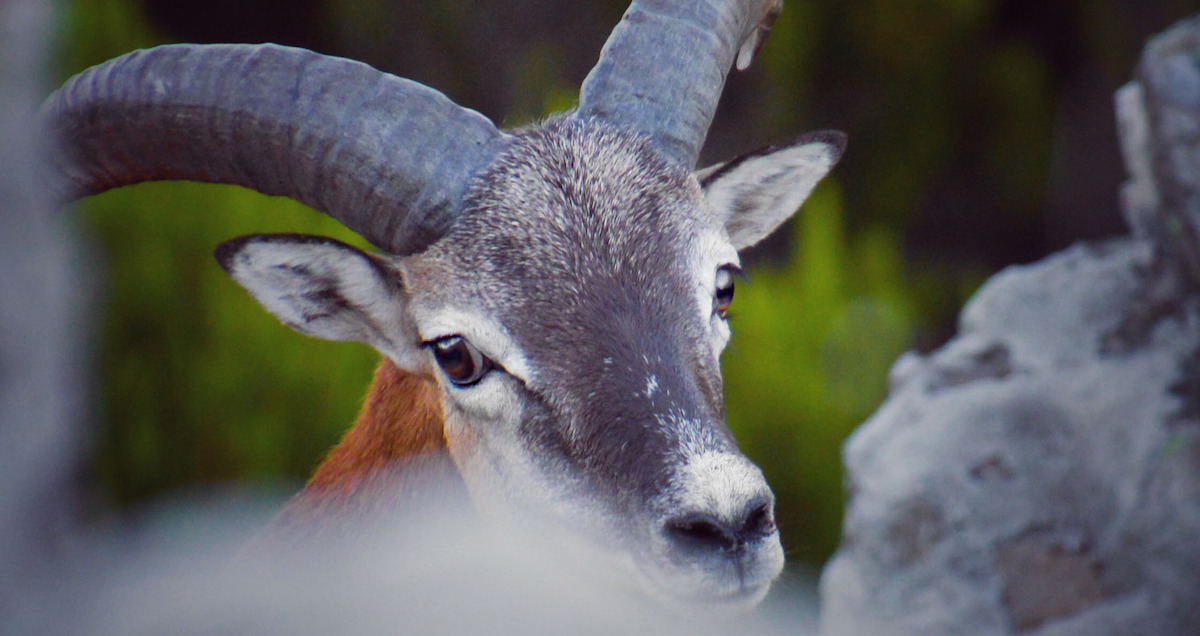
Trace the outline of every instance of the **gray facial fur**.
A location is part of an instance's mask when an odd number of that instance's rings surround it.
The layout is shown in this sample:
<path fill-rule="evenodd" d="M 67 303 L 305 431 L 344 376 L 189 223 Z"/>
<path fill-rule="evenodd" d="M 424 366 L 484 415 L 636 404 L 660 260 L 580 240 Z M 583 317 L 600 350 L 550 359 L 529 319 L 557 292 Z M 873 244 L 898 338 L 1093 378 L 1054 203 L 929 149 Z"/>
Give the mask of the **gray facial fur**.
<path fill-rule="evenodd" d="M 698 235 L 720 225 L 707 216 L 699 186 L 688 171 L 661 159 L 644 140 L 603 125 L 560 119 L 514 133 L 514 140 L 488 172 L 469 189 L 464 215 L 447 236 L 419 258 L 423 279 L 414 298 L 432 293 L 447 303 L 466 302 L 501 323 L 527 359 L 531 373 L 519 391 L 522 413 L 520 434 L 544 470 L 571 479 L 571 486 L 600 497 L 612 513 L 626 519 L 646 516 L 649 503 L 660 499 L 685 452 L 736 452 L 736 446 L 723 421 L 721 382 L 706 316 L 699 315 L 695 301 L 696 273 L 691 270 Z"/>
<path fill-rule="evenodd" d="M 333 241 L 297 236 L 258 236 L 232 241 L 217 252 L 223 266 L 278 318 L 317 337 L 366 341 L 407 370 L 439 377 L 447 447 L 478 511 L 530 527 L 566 525 L 594 546 L 610 550 L 651 592 L 746 608 L 760 600 L 782 567 L 783 556 L 773 518 L 773 497 L 760 470 L 740 453 L 724 421 L 718 358 L 730 332 L 716 308 L 717 269 L 737 263 L 736 247 L 754 243 L 790 215 L 840 155 L 842 138 L 821 133 L 733 162 L 709 176 L 703 190 L 695 175 L 664 159 L 646 138 L 595 121 L 561 118 L 507 135 L 496 161 L 469 185 L 461 218 L 427 250 L 410 256 L 374 257 Z M 437 368 L 431 344 L 452 336 L 463 339 L 488 373 L 453 377 Z M 746 228 L 735 243 L 728 228 Z"/>

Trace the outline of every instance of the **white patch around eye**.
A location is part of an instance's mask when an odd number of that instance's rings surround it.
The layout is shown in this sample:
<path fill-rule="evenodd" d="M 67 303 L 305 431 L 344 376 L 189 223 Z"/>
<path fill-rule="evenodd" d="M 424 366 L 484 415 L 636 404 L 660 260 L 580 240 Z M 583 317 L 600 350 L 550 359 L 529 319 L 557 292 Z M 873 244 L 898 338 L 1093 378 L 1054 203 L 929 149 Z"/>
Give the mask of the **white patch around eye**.
<path fill-rule="evenodd" d="M 691 256 L 691 271 L 696 282 L 695 293 L 696 306 L 705 324 L 709 325 L 712 335 L 711 341 L 714 358 L 718 358 L 730 339 L 731 333 L 728 322 L 714 312 L 714 304 L 717 272 L 721 266 L 730 264 L 740 266 L 739 256 L 723 229 L 717 230 L 709 229 L 699 234 L 694 245 Z"/>
<path fill-rule="evenodd" d="M 456 335 L 461 336 L 510 374 L 526 383 L 533 378 L 530 365 L 505 328 L 498 323 L 474 311 L 455 309 L 445 309 L 435 312 L 424 312 L 414 307 L 414 317 L 421 339 L 426 342 Z"/>
<path fill-rule="evenodd" d="M 458 387 L 449 383 L 445 383 L 452 398 L 459 408 L 468 413 L 473 421 L 487 421 L 491 422 L 502 421 L 510 424 L 518 420 L 521 407 L 515 392 L 509 384 L 512 380 L 494 372 L 480 379 L 477 383 L 466 387 Z M 447 419 L 447 434 L 452 433 L 449 419 Z"/>
<path fill-rule="evenodd" d="M 718 316 L 714 315 L 712 319 L 713 329 L 715 333 L 714 356 L 719 358 L 731 338 L 732 332 L 727 320 Z"/>

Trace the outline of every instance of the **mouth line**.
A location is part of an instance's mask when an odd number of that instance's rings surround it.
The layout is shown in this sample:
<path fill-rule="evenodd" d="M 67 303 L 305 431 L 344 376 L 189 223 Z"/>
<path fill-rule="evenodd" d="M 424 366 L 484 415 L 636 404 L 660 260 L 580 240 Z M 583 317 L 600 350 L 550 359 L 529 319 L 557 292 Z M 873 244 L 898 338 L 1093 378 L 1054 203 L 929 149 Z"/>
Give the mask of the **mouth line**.
<path fill-rule="evenodd" d="M 696 592 L 686 595 L 683 600 L 691 602 L 715 605 L 734 605 L 745 602 L 759 595 L 762 591 L 770 586 L 770 580 L 751 585 L 743 585 L 732 591 L 710 594 Z"/>

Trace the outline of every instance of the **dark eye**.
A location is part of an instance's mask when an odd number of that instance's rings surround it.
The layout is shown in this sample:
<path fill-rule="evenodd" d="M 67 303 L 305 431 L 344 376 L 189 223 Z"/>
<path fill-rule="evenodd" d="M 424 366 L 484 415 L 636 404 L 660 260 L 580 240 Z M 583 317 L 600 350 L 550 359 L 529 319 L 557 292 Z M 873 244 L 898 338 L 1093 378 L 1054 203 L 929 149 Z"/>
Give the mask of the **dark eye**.
<path fill-rule="evenodd" d="M 733 265 L 725 265 L 718 269 L 716 276 L 714 303 L 714 310 L 720 317 L 725 318 L 726 313 L 734 298 L 735 284 L 735 276 L 740 273 L 740 269 Z"/>
<path fill-rule="evenodd" d="M 430 346 L 439 365 L 453 383 L 460 386 L 474 385 L 494 367 L 493 362 L 472 345 L 460 336 L 450 336 L 431 342 Z"/>

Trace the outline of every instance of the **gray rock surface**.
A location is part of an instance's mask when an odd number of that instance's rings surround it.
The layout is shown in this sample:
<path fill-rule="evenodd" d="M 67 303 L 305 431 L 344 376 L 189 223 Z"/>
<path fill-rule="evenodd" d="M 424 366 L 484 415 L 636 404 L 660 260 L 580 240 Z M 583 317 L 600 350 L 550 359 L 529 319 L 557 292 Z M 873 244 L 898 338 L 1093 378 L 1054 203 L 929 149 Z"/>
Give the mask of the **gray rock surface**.
<path fill-rule="evenodd" d="M 843 446 L 848 498 L 842 545 L 823 573 L 821 632 L 826 636 L 881 634 L 961 635 L 1192 635 L 1200 633 L 1200 299 L 1195 292 L 1200 275 L 1200 151 L 1200 20 L 1192 19 L 1151 41 L 1135 81 L 1117 94 L 1124 155 L 1131 175 L 1122 195 L 1134 236 L 1100 245 L 1079 245 L 1030 266 L 1011 267 L 992 278 L 962 311 L 958 336 L 928 357 L 907 353 L 892 367 L 890 398 Z"/>
<path fill-rule="evenodd" d="M 849 498 L 843 545 L 822 576 L 823 634 L 1195 634 L 1200 628 L 1200 423 L 1196 419 L 1197 348 L 1200 343 L 1200 308 L 1194 298 L 1165 293 L 1175 286 L 1146 242 L 1126 240 L 1100 246 L 1077 246 L 1035 265 L 1011 268 L 994 277 L 963 311 L 959 336 L 927 359 L 909 353 L 892 368 L 892 397 L 844 446 Z"/>
<path fill-rule="evenodd" d="M 1179 266 L 1193 284 L 1200 283 L 1200 15 L 1180 22 L 1148 42 L 1133 81 L 1119 92 L 1116 100 L 1123 155 L 1131 176 L 1122 193 L 1125 215 L 1135 236 L 1148 238 L 1173 262 Z"/>

